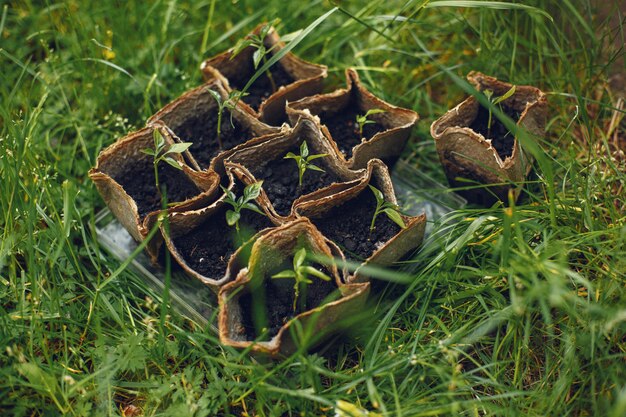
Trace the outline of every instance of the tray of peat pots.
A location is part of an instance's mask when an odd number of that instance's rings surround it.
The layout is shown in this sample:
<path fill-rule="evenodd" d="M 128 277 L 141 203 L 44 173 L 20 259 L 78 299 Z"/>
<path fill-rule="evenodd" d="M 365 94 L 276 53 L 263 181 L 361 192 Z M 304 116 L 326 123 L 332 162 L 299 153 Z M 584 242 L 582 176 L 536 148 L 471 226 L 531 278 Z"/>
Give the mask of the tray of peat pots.
<path fill-rule="evenodd" d="M 228 157 L 223 163 L 234 175 L 246 184 L 263 181 L 262 193 L 268 212 L 284 221 L 294 218 L 292 206 L 305 196 L 317 190 L 325 188 L 332 184 L 352 181 L 364 175 L 364 170 L 354 171 L 349 169 L 337 155 L 336 150 L 314 122 L 303 118 L 290 130 L 269 140 L 250 144 L 242 147 Z"/>
<path fill-rule="evenodd" d="M 223 193 L 214 203 L 199 209 L 171 213 L 160 227 L 167 247 L 175 260 L 189 276 L 199 280 L 217 292 L 220 286 L 229 281 L 228 262 L 231 256 L 238 248 L 243 247 L 259 231 L 282 224 L 281 220 L 276 218 L 266 209 L 267 205 L 262 201 L 266 197 L 260 194 L 262 182 L 252 183 L 246 186 L 228 173 L 229 183 L 228 188 L 222 188 Z M 239 256 L 243 257 L 247 252 L 241 251 Z"/>
<path fill-rule="evenodd" d="M 343 260 L 342 251 L 332 242 L 327 239 L 306 219 L 299 219 L 260 233 L 254 242 L 250 242 L 235 253 L 230 262 L 227 279 L 235 279 L 222 287 L 219 292 L 219 336 L 223 344 L 240 348 L 249 348 L 251 352 L 280 356 L 292 354 L 301 346 L 311 347 L 318 344 L 356 315 L 361 310 L 369 292 L 369 283 L 352 283 L 347 279 L 345 271 L 337 266 L 334 260 Z M 320 257 L 328 260 L 322 264 L 316 262 Z"/>
<path fill-rule="evenodd" d="M 347 87 L 327 94 L 321 94 L 288 103 L 286 109 L 290 122 L 294 124 L 302 117 L 317 116 L 324 135 L 332 139 L 341 158 L 353 169 L 365 168 L 369 159 L 378 158 L 390 165 L 400 156 L 410 135 L 411 130 L 420 117 L 413 111 L 391 105 L 377 97 L 362 86 L 357 73 L 354 69 L 346 69 Z"/>
<path fill-rule="evenodd" d="M 496 116 L 492 109 L 482 106 L 474 96 L 468 98 L 445 114 L 431 125 L 431 134 L 434 138 L 439 156 L 450 184 L 454 187 L 460 187 L 458 192 L 469 201 L 478 204 L 489 205 L 498 200 L 507 201 L 510 189 L 516 199 L 520 195 L 521 185 L 532 168 L 532 161 L 521 147 L 517 137 Z M 477 72 L 470 72 L 467 77 L 480 93 L 485 95 L 491 104 L 515 122 L 518 127 L 536 138 L 544 137 L 547 112 L 547 102 L 543 92 L 533 86 L 516 86 Z M 481 184 L 480 188 L 467 186 L 473 184 Z"/>
<path fill-rule="evenodd" d="M 140 242 L 147 237 L 163 208 L 169 213 L 194 209 L 206 206 L 215 199 L 218 189 L 219 177 L 215 172 L 196 170 L 188 165 L 182 157 L 186 147 L 175 143 L 168 129 L 159 121 L 152 125 L 130 134 L 120 139 L 99 154 L 96 165 L 89 173 L 103 199 L 111 211 L 136 241 Z M 147 253 L 155 260 L 161 243 L 161 237 L 157 234 L 146 246 Z"/>
<path fill-rule="evenodd" d="M 180 143 L 192 143 L 185 155 L 190 166 L 198 170 L 214 170 L 226 180 L 222 161 L 235 151 L 239 147 L 249 141 L 266 140 L 281 133 L 283 129 L 266 125 L 245 111 L 237 93 L 232 91 L 229 93 L 219 79 L 214 79 L 201 86 L 188 91 L 164 107 L 148 120 L 148 125 L 159 122 L 167 126 L 170 130 L 174 139 Z"/>
<path fill-rule="evenodd" d="M 386 165 L 375 158 L 368 163 L 366 174 L 354 181 L 334 185 L 311 194 L 299 200 L 295 205 L 294 210 L 297 216 L 307 218 L 329 239 L 340 247 L 348 260 L 353 264 L 387 266 L 400 259 L 419 246 L 423 239 L 426 223 L 426 215 L 408 216 L 402 214 L 397 204 L 392 183 Z M 354 274 L 354 281 L 365 281 L 369 278 L 358 267 Z"/>
<path fill-rule="evenodd" d="M 246 90 L 247 94 L 242 97 L 243 106 L 245 110 L 265 123 L 277 126 L 287 121 L 284 107 L 287 100 L 294 101 L 320 92 L 323 86 L 323 80 L 327 75 L 327 67 L 302 60 L 289 52 L 254 81 Z M 206 80 L 216 78 L 222 80 L 229 92 L 235 90 L 242 91 L 259 68 L 265 64 L 270 58 L 281 51 L 285 46 L 271 23 L 260 25 L 246 37 L 240 40 L 235 47 L 203 62 L 201 66 L 201 70 Z"/>

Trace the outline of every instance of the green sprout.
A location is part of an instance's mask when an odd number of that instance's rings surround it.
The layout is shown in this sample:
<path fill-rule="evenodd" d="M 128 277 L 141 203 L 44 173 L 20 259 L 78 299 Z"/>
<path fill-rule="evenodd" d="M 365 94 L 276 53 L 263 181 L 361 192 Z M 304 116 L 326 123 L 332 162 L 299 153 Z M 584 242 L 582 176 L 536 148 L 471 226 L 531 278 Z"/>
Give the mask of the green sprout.
<path fill-rule="evenodd" d="M 232 227 L 234 225 L 239 233 L 239 221 L 241 217 L 241 211 L 244 209 L 250 210 L 265 216 L 265 213 L 253 202 L 260 194 L 263 181 L 259 181 L 248 185 L 244 188 L 243 195 L 239 197 L 236 196 L 234 192 L 223 187 L 222 188 L 226 195 L 224 202 L 232 206 L 232 210 L 226 210 L 226 220 L 228 225 Z"/>
<path fill-rule="evenodd" d="M 208 91 L 217 103 L 218 109 L 217 134 L 217 138 L 220 149 L 223 149 L 223 144 L 221 140 L 221 124 L 224 110 L 227 109 L 231 110 L 231 125 L 234 129 L 234 125 L 232 121 L 232 111 L 236 105 L 237 101 L 247 94 L 237 90 L 233 90 L 229 92 L 227 98 L 223 100 L 221 96 L 217 91 L 208 88 Z"/>
<path fill-rule="evenodd" d="M 161 161 L 165 162 L 178 170 L 182 170 L 181 164 L 172 157 L 176 154 L 182 154 L 193 144 L 188 142 L 180 143 L 175 143 L 168 146 L 164 138 L 159 130 L 155 129 L 153 132 L 154 148 L 150 148 L 142 149 L 141 152 L 153 157 L 153 164 L 156 188 L 161 192 L 158 171 L 158 166 Z"/>
<path fill-rule="evenodd" d="M 268 49 L 265 45 L 264 41 L 274 25 L 279 21 L 277 19 L 272 22 L 266 24 L 261 27 L 258 34 L 251 34 L 246 37 L 238 41 L 234 48 L 230 59 L 232 59 L 242 52 L 245 48 L 250 47 L 254 48 L 253 59 L 254 69 L 257 70 L 262 61 L 264 65 L 267 61 L 267 57 L 276 45 Z M 268 68 L 265 72 L 270 82 L 273 91 L 274 93 L 277 89 L 275 82 L 271 73 Z"/>
<path fill-rule="evenodd" d="M 294 292 L 293 311 L 295 312 L 301 292 L 305 294 L 307 285 L 314 283 L 308 276 L 312 276 L 325 281 L 330 281 L 331 277 L 309 265 L 305 264 L 307 253 L 306 249 L 303 247 L 296 252 L 293 259 L 293 269 L 284 270 L 276 274 L 272 275 L 271 279 L 294 279 Z M 301 303 L 301 308 L 303 311 L 306 307 L 306 296 L 303 296 Z"/>
<path fill-rule="evenodd" d="M 378 108 L 374 108 L 369 110 L 363 115 L 357 115 L 356 118 L 356 123 L 358 124 L 359 128 L 359 134 L 362 138 L 363 134 L 363 129 L 366 124 L 371 124 L 376 122 L 367 118 L 369 117 L 369 116 L 380 113 L 384 113 L 386 111 Z"/>
<path fill-rule="evenodd" d="M 372 191 L 376 199 L 376 207 L 370 226 L 370 233 L 374 230 L 375 226 L 375 221 L 379 214 L 384 213 L 391 220 L 404 229 L 406 226 L 400 214 L 400 210 L 398 206 L 390 202 L 386 201 L 382 192 L 378 189 L 371 185 L 368 186 Z"/>
<path fill-rule="evenodd" d="M 509 98 L 515 93 L 516 87 L 514 84 L 508 91 L 501 96 L 492 98 L 494 92 L 491 90 L 485 90 L 484 93 L 486 97 L 487 97 L 491 104 L 495 105 L 499 105 L 501 103 L 505 100 Z M 492 125 L 492 121 L 493 117 L 492 113 L 492 109 L 490 106 L 488 109 L 488 117 L 487 132 L 488 130 L 487 136 L 491 137 L 490 133 Z"/>
<path fill-rule="evenodd" d="M 309 150 L 306 141 L 303 141 L 300 147 L 300 155 L 297 155 L 292 152 L 288 152 L 284 159 L 294 159 L 297 164 L 299 172 L 299 184 L 300 188 L 302 185 L 304 173 L 308 170 L 313 170 L 321 172 L 325 172 L 323 169 L 311 163 L 313 160 L 324 157 L 328 156 L 328 154 L 321 154 L 309 155 Z"/>

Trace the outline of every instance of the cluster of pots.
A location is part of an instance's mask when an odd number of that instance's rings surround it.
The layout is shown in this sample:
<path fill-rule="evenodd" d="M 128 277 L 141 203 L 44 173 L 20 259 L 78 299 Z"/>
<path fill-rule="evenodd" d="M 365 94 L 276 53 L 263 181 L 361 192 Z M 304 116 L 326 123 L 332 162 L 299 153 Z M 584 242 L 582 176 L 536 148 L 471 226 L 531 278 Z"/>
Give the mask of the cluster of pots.
<path fill-rule="evenodd" d="M 249 46 L 236 53 L 231 49 L 202 63 L 205 84 L 188 91 L 153 115 L 144 128 L 125 136 L 101 152 L 90 176 L 109 208 L 135 240 L 143 241 L 155 226 L 160 230 L 146 244 L 146 250 L 156 263 L 166 249 L 186 273 L 215 290 L 219 300 L 219 339 L 225 344 L 274 355 L 293 353 L 305 335 L 313 345 L 341 326 L 342 321 L 362 308 L 370 290 L 370 279 L 364 271 L 366 265 L 388 266 L 408 255 L 422 243 L 426 217 L 401 215 L 403 226 L 384 215 L 376 216 L 374 229 L 370 225 L 378 203 L 371 186 L 380 191 L 390 205 L 397 204 L 388 168 L 400 155 L 419 116 L 415 112 L 388 104 L 361 86 L 356 70 L 346 70 L 346 87 L 321 95 L 327 67 L 307 62 L 289 52 L 253 83 L 246 94 L 220 113 L 218 96 L 224 103 L 255 74 L 255 47 Z M 472 96 L 434 122 L 431 129 L 442 162 L 452 185 L 464 177 L 492 186 L 487 192 L 474 190 L 471 195 L 485 201 L 492 197 L 503 198 L 521 182 L 529 171 L 530 163 L 514 137 L 505 152 L 471 127 L 484 110 Z M 545 101 L 543 93 L 532 87 L 520 87 L 503 103 L 519 124 L 535 135 L 544 131 Z M 297 291 L 291 280 L 273 279 L 304 247 L 309 265 L 331 279 L 311 279 L 296 304 Z M 254 201 L 257 210 L 243 210 L 237 230 L 227 224 L 228 195 L 241 195 L 250 184 L 263 183 Z M 184 152 L 171 154 L 171 164 L 158 164 L 159 190 L 156 185 L 153 158 L 143 151 L 153 147 L 155 131 L 168 146 L 177 143 L 192 143 Z M 297 163 L 284 157 L 290 152 L 298 154 L 304 141 L 311 154 L 326 155 L 315 160 L 320 170 L 307 170 L 300 184 Z M 490 89 L 501 95 L 512 86 L 476 72 L 468 77 L 479 90 Z M 266 50 L 275 55 L 285 46 L 272 28 L 263 41 Z M 355 118 L 374 109 L 365 125 L 357 126 Z M 218 114 L 222 122 L 218 141 L 217 135 Z M 260 26 L 250 36 L 258 35 L 266 27 Z"/>

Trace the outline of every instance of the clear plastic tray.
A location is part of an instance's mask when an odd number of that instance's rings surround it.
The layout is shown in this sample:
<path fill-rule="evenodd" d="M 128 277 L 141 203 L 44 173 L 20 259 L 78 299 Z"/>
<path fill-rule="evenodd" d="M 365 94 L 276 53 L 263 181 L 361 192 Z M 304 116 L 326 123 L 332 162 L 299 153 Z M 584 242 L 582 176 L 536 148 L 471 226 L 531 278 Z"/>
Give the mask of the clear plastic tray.
<path fill-rule="evenodd" d="M 399 161 L 393 167 L 391 175 L 398 201 L 404 213 L 411 215 L 427 214 L 426 237 L 430 233 L 436 222 L 449 212 L 463 207 L 467 203 L 464 199 L 453 193 L 446 187 L 403 161 Z M 170 298 L 173 308 L 181 314 L 201 325 L 216 330 L 213 320 L 216 315 L 217 299 L 210 289 L 199 281 L 191 278 L 173 264 L 170 285 Z M 100 244 L 112 255 L 120 261 L 128 259 L 138 245 L 107 208 L 96 216 L 96 231 Z M 157 293 L 163 293 L 165 286 L 165 274 L 161 268 L 152 264 L 146 254 L 142 252 L 135 257 L 128 266 L 145 279 L 147 284 Z"/>

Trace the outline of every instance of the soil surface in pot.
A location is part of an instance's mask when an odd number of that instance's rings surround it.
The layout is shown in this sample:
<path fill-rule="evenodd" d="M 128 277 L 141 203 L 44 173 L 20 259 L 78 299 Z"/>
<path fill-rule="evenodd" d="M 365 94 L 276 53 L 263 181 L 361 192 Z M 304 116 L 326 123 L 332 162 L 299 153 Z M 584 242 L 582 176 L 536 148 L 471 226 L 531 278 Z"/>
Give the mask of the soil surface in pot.
<path fill-rule="evenodd" d="M 365 124 L 363 127 L 363 135 L 361 136 L 359 132 L 359 126 L 355 118 L 365 114 L 367 110 L 363 111 L 359 110 L 353 99 L 347 107 L 337 112 L 329 113 L 323 112 L 320 116 L 321 123 L 327 127 L 333 139 L 337 144 L 340 151 L 345 155 L 346 159 L 352 157 L 353 148 L 357 145 L 361 143 L 361 137 L 365 138 L 366 141 L 370 139 L 377 133 L 387 130 L 385 126 L 377 122 Z M 373 121 L 372 116 L 367 118 Z"/>
<path fill-rule="evenodd" d="M 493 114 L 492 118 L 491 129 L 488 129 L 489 119 L 489 110 L 479 105 L 478 114 L 470 126 L 472 130 L 480 134 L 487 139 L 491 139 L 492 145 L 496 150 L 498 154 L 503 160 L 507 157 L 511 156 L 513 151 L 515 137 Z M 522 114 L 510 107 L 502 105 L 501 108 L 516 124 Z"/>
<path fill-rule="evenodd" d="M 129 196 L 134 200 L 137 205 L 139 216 L 141 220 L 148 214 L 161 208 L 161 195 L 156 190 L 154 172 L 152 163 L 149 159 L 131 164 L 119 175 L 112 178 L 121 185 Z M 178 170 L 165 163 L 160 163 L 158 169 L 160 183 L 165 186 L 168 203 L 181 202 L 198 195 L 202 192 L 181 170 Z"/>
<path fill-rule="evenodd" d="M 400 232 L 401 228 L 382 213 L 377 216 L 374 230 L 370 232 L 370 225 L 376 206 L 376 200 L 370 188 L 365 188 L 357 197 L 341 205 L 335 207 L 321 217 L 312 219 L 316 227 L 328 238 L 340 246 L 348 260 L 361 261 L 368 258 L 379 248 Z"/>
<path fill-rule="evenodd" d="M 250 210 L 241 211 L 240 231 L 238 236 L 235 227 L 228 226 L 225 219 L 225 212 L 231 206 L 225 207 L 219 210 L 204 223 L 190 232 L 175 239 L 174 244 L 182 258 L 189 267 L 203 276 L 214 279 L 219 279 L 225 274 L 228 262 L 230 257 L 242 243 L 262 229 L 273 226 L 268 218 Z"/>
<path fill-rule="evenodd" d="M 218 112 L 215 107 L 214 111 L 208 111 L 203 113 L 195 114 L 174 130 L 175 134 L 184 142 L 191 142 L 190 152 L 202 169 L 208 168 L 212 159 L 222 151 L 229 150 L 240 144 L 245 142 L 253 137 L 253 133 L 248 129 L 243 127 L 241 123 L 234 118 L 231 119 L 231 115 L 228 110 L 224 110 L 222 116 L 220 137 L 222 144 L 222 149 L 217 138 L 217 132 Z"/>
<path fill-rule="evenodd" d="M 293 287 L 294 281 L 290 279 L 272 279 L 269 273 L 264 282 L 262 291 L 255 295 L 254 292 L 247 292 L 239 298 L 239 302 L 245 339 L 251 341 L 257 339 L 258 335 L 254 323 L 254 312 L 253 297 L 266 300 L 267 327 L 269 331 L 263 340 L 268 340 L 275 336 L 283 325 L 297 315 L 315 308 L 330 301 L 337 299 L 340 295 L 334 280 L 326 281 L 312 277 L 312 283 L 306 286 L 306 296 L 301 289 L 295 312 L 293 306 L 295 293 Z M 332 277 L 331 273 L 323 267 L 318 265 L 312 265 L 317 269 Z M 291 267 L 291 263 L 285 263 L 283 268 L 277 268 L 276 273 Z M 304 306 L 300 303 L 302 296 L 306 297 L 306 302 Z"/>
<path fill-rule="evenodd" d="M 252 168 L 248 167 L 257 180 L 263 180 L 263 187 L 276 212 L 282 216 L 289 215 L 293 202 L 300 196 L 305 195 L 317 190 L 325 187 L 335 182 L 342 182 L 341 178 L 330 170 L 327 165 L 323 162 L 325 158 L 320 158 L 313 161 L 315 165 L 325 170 L 324 172 L 307 169 L 303 177 L 302 186 L 299 186 L 299 178 L 297 162 L 293 159 L 287 159 L 279 158 L 271 161 L 264 165 Z M 289 150 L 299 156 L 299 147 L 295 147 Z"/>
<path fill-rule="evenodd" d="M 255 110 L 258 110 L 262 102 L 271 96 L 275 92 L 272 87 L 272 83 L 266 73 L 259 76 L 247 91 L 248 95 L 244 96 L 242 100 Z M 270 72 L 277 91 L 279 87 L 292 84 L 295 80 L 283 67 L 279 62 L 270 68 Z M 229 79 L 230 84 L 233 89 L 242 90 L 245 86 L 251 76 L 255 74 L 256 70 L 254 69 L 252 61 L 250 61 L 250 67 L 248 71 L 242 71 L 242 74 L 246 74 L 248 78 L 243 78 Z"/>

